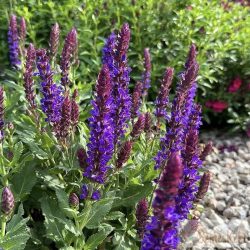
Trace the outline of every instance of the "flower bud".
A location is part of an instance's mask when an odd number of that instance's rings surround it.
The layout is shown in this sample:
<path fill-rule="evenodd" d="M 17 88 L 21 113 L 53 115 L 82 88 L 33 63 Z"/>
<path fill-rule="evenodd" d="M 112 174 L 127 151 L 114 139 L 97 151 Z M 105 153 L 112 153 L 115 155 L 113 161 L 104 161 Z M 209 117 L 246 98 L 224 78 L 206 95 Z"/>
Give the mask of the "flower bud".
<path fill-rule="evenodd" d="M 71 206 L 75 208 L 79 206 L 79 199 L 77 195 L 75 194 L 77 193 L 71 193 L 69 197 L 69 202 L 70 206 Z"/>
<path fill-rule="evenodd" d="M 205 194 L 207 193 L 211 177 L 211 175 L 209 171 L 205 173 L 204 173 L 200 181 L 200 183 L 197 194 L 196 195 L 196 202 L 204 198 Z"/>
<path fill-rule="evenodd" d="M 13 211 L 14 205 L 15 204 L 14 197 L 12 191 L 8 188 L 10 187 L 4 187 L 3 191 L 2 192 L 2 205 L 1 203 L 3 213 L 7 215 L 8 215 Z"/>

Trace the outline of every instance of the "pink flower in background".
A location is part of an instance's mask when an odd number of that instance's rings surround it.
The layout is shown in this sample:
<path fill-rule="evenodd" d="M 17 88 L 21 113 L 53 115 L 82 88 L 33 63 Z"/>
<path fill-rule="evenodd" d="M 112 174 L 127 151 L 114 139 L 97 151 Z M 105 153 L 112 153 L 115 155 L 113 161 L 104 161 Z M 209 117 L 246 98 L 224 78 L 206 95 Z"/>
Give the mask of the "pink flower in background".
<path fill-rule="evenodd" d="M 213 110 L 213 111 L 218 113 L 221 112 L 227 108 L 228 108 L 228 103 L 224 101 L 216 100 L 209 100 L 211 101 L 207 101 L 205 105 L 207 107 Z"/>
<path fill-rule="evenodd" d="M 232 93 L 237 92 L 242 84 L 242 81 L 240 77 L 235 77 L 237 78 L 233 79 L 229 87 L 228 88 L 228 92 Z"/>

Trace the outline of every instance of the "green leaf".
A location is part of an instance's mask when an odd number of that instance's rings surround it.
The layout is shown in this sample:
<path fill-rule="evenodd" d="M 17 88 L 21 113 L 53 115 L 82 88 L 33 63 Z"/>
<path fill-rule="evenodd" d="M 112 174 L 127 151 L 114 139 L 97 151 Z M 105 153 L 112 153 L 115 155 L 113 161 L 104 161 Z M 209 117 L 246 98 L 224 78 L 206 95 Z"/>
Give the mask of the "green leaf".
<path fill-rule="evenodd" d="M 20 141 L 14 145 L 14 154 L 13 158 L 11 162 L 11 166 L 14 166 L 19 160 L 23 151 L 23 143 Z"/>
<path fill-rule="evenodd" d="M 26 195 L 28 195 L 31 191 L 36 182 L 36 177 L 35 166 L 25 165 L 21 170 L 21 171 L 15 174 L 14 175 L 11 180 L 13 191 L 15 194 L 16 201 L 17 200 L 22 200 L 24 199 Z"/>
<path fill-rule="evenodd" d="M 30 237 L 30 234 L 29 229 L 26 224 L 27 223 L 29 219 L 27 218 L 23 219 L 25 218 L 22 217 L 24 213 L 23 207 L 24 206 L 20 205 L 18 211 L 18 213 L 13 216 L 11 220 L 7 225 L 6 230 L 7 228 L 7 232 L 5 236 L 1 239 L 0 240 L 0 247 L 1 247 L 5 250 L 21 250 L 25 248 L 26 243 Z"/>
<path fill-rule="evenodd" d="M 142 185 L 132 185 L 128 187 L 125 191 L 121 191 L 117 196 L 122 198 L 121 199 L 116 201 L 113 206 L 114 207 L 123 206 L 128 207 L 132 207 L 141 199 L 148 196 L 152 191 L 153 189 L 152 183 L 150 182 L 149 182 Z"/>
<path fill-rule="evenodd" d="M 86 244 L 84 246 L 84 250 L 93 250 L 97 248 L 103 241 L 113 230 L 114 229 L 111 225 L 107 224 L 102 224 L 99 228 L 98 232 L 97 233 L 90 236 L 86 242 Z"/>
<path fill-rule="evenodd" d="M 91 214 L 86 225 L 87 228 L 97 228 L 100 224 L 101 222 L 104 218 L 107 213 L 111 210 L 115 197 L 111 198 L 105 198 L 101 200 L 96 202 L 93 206 L 91 210 Z"/>
<path fill-rule="evenodd" d="M 118 211 L 113 211 L 109 213 L 105 218 L 105 220 L 116 220 L 125 216 L 124 215 L 122 212 Z"/>

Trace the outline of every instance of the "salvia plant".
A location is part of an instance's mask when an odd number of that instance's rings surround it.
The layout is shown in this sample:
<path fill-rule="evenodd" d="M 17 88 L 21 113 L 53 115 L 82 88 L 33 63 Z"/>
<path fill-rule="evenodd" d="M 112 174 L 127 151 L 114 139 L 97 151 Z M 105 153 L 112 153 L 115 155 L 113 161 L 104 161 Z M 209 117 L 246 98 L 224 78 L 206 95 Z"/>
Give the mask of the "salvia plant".
<path fill-rule="evenodd" d="M 204 146 L 199 145 L 199 130 L 201 123 L 201 106 L 194 102 L 196 92 L 199 66 L 196 59 L 196 47 L 192 43 L 183 71 L 179 74 L 174 99 L 170 102 L 169 95 L 175 70 L 167 66 L 160 83 L 158 96 L 153 104 L 147 103 L 146 99 L 151 83 L 151 62 L 149 49 L 144 50 L 144 69 L 132 92 L 129 87 L 131 70 L 128 55 L 130 40 L 130 29 L 127 23 L 123 24 L 119 31 L 113 32 L 107 39 L 102 51 L 102 64 L 95 84 L 91 83 L 82 86 L 75 79 L 74 70 L 79 64 L 77 53 L 78 49 L 77 30 L 72 28 L 60 47 L 60 27 L 57 23 L 52 26 L 47 48 L 40 48 L 26 42 L 26 22 L 22 18 L 18 29 L 17 16 L 11 15 L 8 36 L 10 61 L 16 73 L 16 78 L 6 79 L 0 87 L 0 147 L 1 199 L 1 226 L 0 247 L 4 249 L 80 249 L 88 250 L 95 249 L 178 249 L 197 229 L 200 221 L 196 211 L 202 212 L 201 201 L 207 192 L 211 175 L 203 166 L 203 162 L 212 149 L 211 142 Z"/>

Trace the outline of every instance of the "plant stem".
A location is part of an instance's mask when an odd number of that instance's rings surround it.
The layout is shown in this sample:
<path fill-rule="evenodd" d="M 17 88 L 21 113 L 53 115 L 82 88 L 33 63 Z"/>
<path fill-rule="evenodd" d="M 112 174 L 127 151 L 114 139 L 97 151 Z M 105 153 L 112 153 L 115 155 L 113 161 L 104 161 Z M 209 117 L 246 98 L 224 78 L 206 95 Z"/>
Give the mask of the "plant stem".
<path fill-rule="evenodd" d="M 6 220 L 5 215 L 2 219 L 1 224 L 1 233 L 2 239 L 5 235 L 6 227 Z"/>

